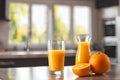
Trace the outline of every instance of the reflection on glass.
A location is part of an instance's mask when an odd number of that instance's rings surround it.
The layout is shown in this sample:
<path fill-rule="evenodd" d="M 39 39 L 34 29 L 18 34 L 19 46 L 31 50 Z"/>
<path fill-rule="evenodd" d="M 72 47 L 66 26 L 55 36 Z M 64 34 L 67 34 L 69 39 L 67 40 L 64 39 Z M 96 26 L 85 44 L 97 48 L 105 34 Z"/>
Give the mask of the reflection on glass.
<path fill-rule="evenodd" d="M 46 42 L 47 30 L 47 6 L 45 5 L 40 5 L 34 4 L 32 7 L 32 33 L 31 42 L 34 43 L 41 43 Z"/>
<path fill-rule="evenodd" d="M 68 41 L 67 42 L 71 39 L 69 38 L 70 28 L 70 7 L 65 5 L 54 5 L 54 23 L 55 21 L 54 25 L 54 29 L 53 27 L 54 31 L 54 38 L 58 40 L 61 39 Z"/>
<path fill-rule="evenodd" d="M 90 25 L 91 21 L 90 19 L 91 17 L 91 9 L 89 7 L 85 6 L 75 6 L 74 9 L 74 17 L 73 15 L 74 21 L 74 35 L 79 34 L 89 34 L 90 32 L 90 31 L 91 23 Z"/>
<path fill-rule="evenodd" d="M 10 20 L 9 35 L 9 43 L 21 43 L 25 42 L 27 36 L 28 28 L 28 19 L 29 13 L 28 15 L 29 10 L 29 6 L 27 4 L 21 3 L 10 3 L 10 8 L 9 6 L 10 10 L 9 8 L 10 12 L 9 13 Z"/>

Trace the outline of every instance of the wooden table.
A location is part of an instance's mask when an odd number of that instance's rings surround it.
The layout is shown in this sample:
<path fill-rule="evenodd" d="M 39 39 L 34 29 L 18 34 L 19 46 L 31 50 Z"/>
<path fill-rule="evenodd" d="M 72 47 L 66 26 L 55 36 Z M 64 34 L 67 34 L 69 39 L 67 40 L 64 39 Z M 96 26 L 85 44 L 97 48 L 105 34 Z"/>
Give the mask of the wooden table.
<path fill-rule="evenodd" d="M 85 77 L 79 77 L 73 74 L 72 69 L 71 71 L 71 66 L 65 66 L 64 72 L 64 76 L 62 77 L 58 77 L 50 75 L 49 76 L 48 70 L 48 66 L 44 66 L 30 67 L 22 67 L 6 68 L 0 68 L 0 78 L 3 80 L 120 80 L 120 65 L 118 64 L 112 64 L 110 70 L 106 73 L 102 75 L 93 75 Z"/>

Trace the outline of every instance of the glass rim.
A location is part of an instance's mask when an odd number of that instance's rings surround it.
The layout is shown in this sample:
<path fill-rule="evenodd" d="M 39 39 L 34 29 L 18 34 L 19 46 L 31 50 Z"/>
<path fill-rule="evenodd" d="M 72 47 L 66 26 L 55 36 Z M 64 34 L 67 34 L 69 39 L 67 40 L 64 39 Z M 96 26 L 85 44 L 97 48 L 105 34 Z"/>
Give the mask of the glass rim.
<path fill-rule="evenodd" d="M 65 50 L 65 41 L 64 40 L 48 40 L 48 50 L 57 49 L 57 50 Z M 58 49 L 57 48 L 58 48 Z"/>
<path fill-rule="evenodd" d="M 65 40 L 54 40 L 50 39 L 52 40 L 48 40 L 48 42 L 65 42 Z"/>
<path fill-rule="evenodd" d="M 75 36 L 91 36 L 88 34 L 78 34 Z"/>
<path fill-rule="evenodd" d="M 89 34 L 78 34 L 74 36 L 77 37 L 82 36 L 80 37 L 84 36 L 87 36 L 91 38 L 92 36 Z"/>

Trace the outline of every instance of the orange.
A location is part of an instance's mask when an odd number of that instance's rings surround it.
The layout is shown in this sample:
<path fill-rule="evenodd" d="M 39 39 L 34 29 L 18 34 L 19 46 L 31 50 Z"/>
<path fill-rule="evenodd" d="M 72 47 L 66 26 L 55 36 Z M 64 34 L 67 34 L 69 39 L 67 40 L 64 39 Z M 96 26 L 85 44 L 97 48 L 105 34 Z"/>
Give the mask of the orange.
<path fill-rule="evenodd" d="M 90 68 L 90 64 L 88 63 L 79 63 L 81 64 L 74 65 L 72 68 L 73 73 L 77 75 L 78 76 L 87 76 L 91 69 Z"/>
<path fill-rule="evenodd" d="M 110 67 L 110 59 L 109 58 L 105 53 L 101 52 L 96 52 L 96 53 L 92 55 L 89 61 L 90 65 L 91 65 L 91 69 L 94 73 L 98 74 L 102 74 L 106 72 L 107 72 Z"/>

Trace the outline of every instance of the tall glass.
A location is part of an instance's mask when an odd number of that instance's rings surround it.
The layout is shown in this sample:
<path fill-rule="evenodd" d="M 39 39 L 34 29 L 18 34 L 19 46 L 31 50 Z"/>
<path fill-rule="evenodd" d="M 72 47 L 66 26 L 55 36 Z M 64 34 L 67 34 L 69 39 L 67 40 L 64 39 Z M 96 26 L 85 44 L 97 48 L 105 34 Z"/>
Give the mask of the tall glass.
<path fill-rule="evenodd" d="M 89 35 L 85 34 L 79 34 L 78 36 L 77 34 L 78 45 L 77 54 L 76 52 L 76 57 L 75 64 L 84 63 L 88 63 L 91 55 L 90 48 L 90 43 L 91 37 Z"/>
<path fill-rule="evenodd" d="M 49 65 L 48 63 L 49 67 L 49 70 L 50 74 L 61 75 L 63 75 L 64 66 L 65 58 L 65 43 L 62 39 L 61 41 L 55 40 L 48 40 L 48 61 Z"/>

